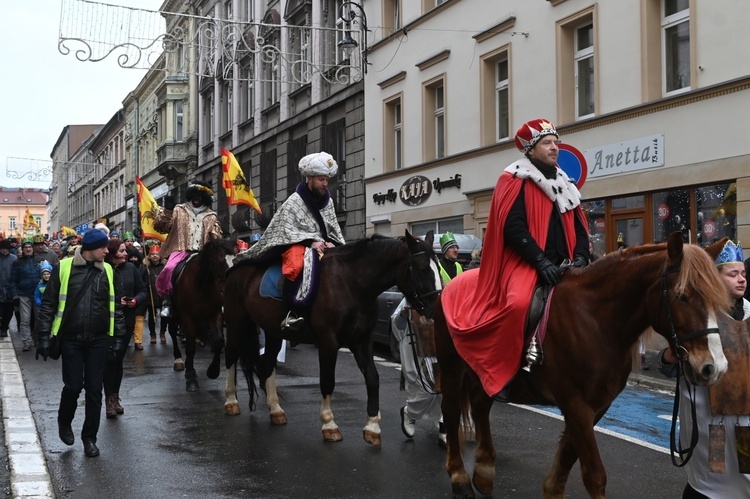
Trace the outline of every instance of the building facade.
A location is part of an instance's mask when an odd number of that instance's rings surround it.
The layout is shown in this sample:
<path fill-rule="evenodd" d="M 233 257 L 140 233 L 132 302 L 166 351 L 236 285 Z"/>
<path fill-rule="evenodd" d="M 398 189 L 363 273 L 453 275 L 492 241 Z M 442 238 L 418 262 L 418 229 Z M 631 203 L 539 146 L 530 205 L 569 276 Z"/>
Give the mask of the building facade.
<path fill-rule="evenodd" d="M 124 230 L 126 221 L 126 205 L 125 201 L 127 189 L 127 169 L 125 149 L 125 121 L 124 112 L 120 108 L 102 128 L 89 145 L 94 164 L 92 180 L 88 187 L 93 194 L 92 211 L 91 218 L 102 222 L 112 230 Z"/>
<path fill-rule="evenodd" d="M 70 192 L 72 181 L 77 173 L 70 160 L 85 140 L 89 139 L 94 132 L 103 125 L 67 125 L 62 130 L 50 154 L 53 164 L 52 180 L 49 191 L 48 220 L 47 233 L 52 234 L 59 231 L 62 225 L 70 226 L 71 220 L 69 209 L 69 204 L 72 198 Z"/>
<path fill-rule="evenodd" d="M 0 187 L 0 237 L 5 238 L 15 237 L 20 238 L 37 234 L 49 234 L 45 231 L 48 226 L 47 211 L 48 191 L 40 189 L 32 189 Z M 37 227 L 33 226 L 25 222 L 27 210 Z"/>
<path fill-rule="evenodd" d="M 405 228 L 422 235 L 429 229 L 484 235 L 494 184 L 504 168 L 521 157 L 512 140 L 519 125 L 534 118 L 547 118 L 556 126 L 567 149 L 561 151 L 560 164 L 580 185 L 595 251 L 601 255 L 619 246 L 664 241 L 670 232 L 680 230 L 687 242 L 707 244 L 725 235 L 750 241 L 750 145 L 741 138 L 744 111 L 750 107 L 750 59 L 738 56 L 750 39 L 742 21 L 750 16 L 750 4 L 741 0 L 724 0 L 719 11 L 710 0 L 627 0 L 616 2 L 568 0 L 488 2 L 467 0 L 405 2 L 383 0 L 365 3 L 370 25 L 379 26 L 367 56 L 379 75 L 365 79 L 365 181 L 367 193 L 367 231 L 399 236 Z"/>

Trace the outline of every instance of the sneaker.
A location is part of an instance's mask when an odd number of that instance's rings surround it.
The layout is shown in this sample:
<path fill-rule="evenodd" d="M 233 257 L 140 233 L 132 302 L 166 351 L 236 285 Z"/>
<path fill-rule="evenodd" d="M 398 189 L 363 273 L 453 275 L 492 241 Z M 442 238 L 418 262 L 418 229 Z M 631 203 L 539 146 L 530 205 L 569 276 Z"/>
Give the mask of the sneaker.
<path fill-rule="evenodd" d="M 403 406 L 400 411 L 401 419 L 401 428 L 405 436 L 410 439 L 414 437 L 416 426 L 416 420 L 409 418 L 406 414 L 406 406 Z"/>
<path fill-rule="evenodd" d="M 302 328 L 304 324 L 304 318 L 298 317 L 291 310 L 282 322 L 281 327 L 282 331 L 296 331 Z"/>
<path fill-rule="evenodd" d="M 447 448 L 447 434 L 445 426 L 443 421 L 439 421 L 439 428 L 438 443 L 441 447 L 446 448 Z"/>

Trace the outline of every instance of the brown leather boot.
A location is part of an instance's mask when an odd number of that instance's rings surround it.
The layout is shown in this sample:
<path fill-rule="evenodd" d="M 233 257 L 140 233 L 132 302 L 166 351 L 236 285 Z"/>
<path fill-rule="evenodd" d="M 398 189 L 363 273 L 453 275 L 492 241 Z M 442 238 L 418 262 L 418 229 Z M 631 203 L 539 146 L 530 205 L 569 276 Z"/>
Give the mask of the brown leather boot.
<path fill-rule="evenodd" d="M 124 414 L 124 409 L 120 404 L 119 394 L 113 394 L 113 400 L 114 408 L 117 414 L 119 415 Z"/>
<path fill-rule="evenodd" d="M 117 415 L 115 404 L 117 400 L 117 395 L 113 394 L 109 395 L 106 395 L 105 399 L 106 417 L 109 418 L 115 418 Z"/>

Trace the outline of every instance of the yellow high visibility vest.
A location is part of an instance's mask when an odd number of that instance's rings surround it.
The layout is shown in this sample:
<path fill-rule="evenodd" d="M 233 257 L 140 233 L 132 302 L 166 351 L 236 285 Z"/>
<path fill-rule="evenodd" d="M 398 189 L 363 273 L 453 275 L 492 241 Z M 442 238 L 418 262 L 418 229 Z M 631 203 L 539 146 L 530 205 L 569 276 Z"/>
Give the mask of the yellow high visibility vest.
<path fill-rule="evenodd" d="M 443 286 L 447 285 L 451 280 L 451 278 L 443 267 L 440 261 L 438 263 L 441 279 Z M 454 264 L 456 268 L 456 277 L 464 271 L 460 263 L 456 261 Z"/>
<path fill-rule="evenodd" d="M 56 336 L 59 330 L 62 320 L 66 304 L 69 279 L 71 273 L 73 258 L 68 258 L 60 261 L 60 287 L 57 311 L 51 327 L 51 335 Z M 115 297 L 113 273 L 113 269 L 109 263 L 103 263 L 109 284 L 109 336 L 114 336 Z"/>

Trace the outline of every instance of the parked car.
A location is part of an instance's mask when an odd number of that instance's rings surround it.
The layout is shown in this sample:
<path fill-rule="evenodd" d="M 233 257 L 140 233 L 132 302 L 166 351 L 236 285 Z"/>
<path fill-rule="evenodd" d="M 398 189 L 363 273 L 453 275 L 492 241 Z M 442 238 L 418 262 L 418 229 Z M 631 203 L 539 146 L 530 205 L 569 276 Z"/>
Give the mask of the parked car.
<path fill-rule="evenodd" d="M 378 298 L 378 318 L 372 336 L 374 344 L 382 345 L 389 349 L 391 356 L 400 363 L 399 346 L 391 329 L 391 316 L 403 298 L 403 294 L 394 286 L 386 291 L 380 294 Z"/>

